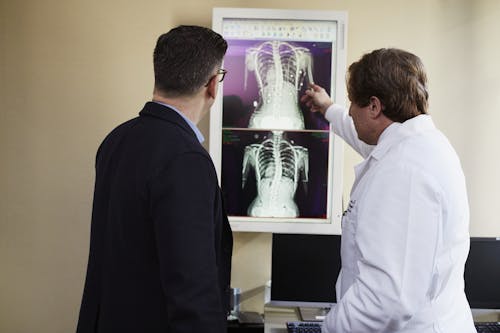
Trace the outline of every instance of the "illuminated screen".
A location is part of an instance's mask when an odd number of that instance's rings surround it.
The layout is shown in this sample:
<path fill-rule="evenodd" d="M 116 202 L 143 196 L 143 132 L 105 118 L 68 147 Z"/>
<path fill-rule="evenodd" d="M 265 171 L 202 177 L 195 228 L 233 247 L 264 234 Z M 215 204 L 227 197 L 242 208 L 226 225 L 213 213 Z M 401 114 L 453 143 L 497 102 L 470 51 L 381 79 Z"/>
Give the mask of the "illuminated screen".
<path fill-rule="evenodd" d="M 329 123 L 320 114 L 310 112 L 299 100 L 311 83 L 319 84 L 335 98 L 344 96 L 344 76 L 339 81 L 338 74 L 344 73 L 345 47 L 339 52 L 339 37 L 344 38 L 345 22 L 328 16 L 328 12 L 216 8 L 214 12 L 214 30 L 220 32 L 229 43 L 223 66 L 228 72 L 220 88 L 218 99 L 211 112 L 210 150 L 220 178 L 226 208 L 234 231 L 256 231 L 322 233 L 336 233 L 340 231 L 340 225 L 330 226 L 340 221 L 341 203 L 341 141 L 331 132 Z"/>

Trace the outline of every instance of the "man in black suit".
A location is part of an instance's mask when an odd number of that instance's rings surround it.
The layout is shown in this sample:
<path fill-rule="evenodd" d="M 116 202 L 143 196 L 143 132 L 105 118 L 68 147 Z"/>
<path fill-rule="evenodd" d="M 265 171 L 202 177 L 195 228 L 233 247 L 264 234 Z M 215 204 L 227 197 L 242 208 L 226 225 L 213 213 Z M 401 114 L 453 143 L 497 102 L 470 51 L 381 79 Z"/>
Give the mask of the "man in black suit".
<path fill-rule="evenodd" d="M 99 148 L 96 159 L 96 177 L 92 218 L 89 262 L 77 330 L 78 333 L 135 332 L 153 333 L 160 332 L 222 333 L 226 331 L 232 246 L 232 234 L 223 206 L 221 193 L 212 160 L 200 143 L 204 139 L 195 124 L 208 112 L 216 97 L 218 86 L 226 71 L 220 68 L 228 45 L 220 35 L 209 29 L 193 26 L 180 26 L 159 37 L 154 53 L 155 88 L 152 102 L 146 103 L 139 116 L 120 125 L 107 136 Z"/>

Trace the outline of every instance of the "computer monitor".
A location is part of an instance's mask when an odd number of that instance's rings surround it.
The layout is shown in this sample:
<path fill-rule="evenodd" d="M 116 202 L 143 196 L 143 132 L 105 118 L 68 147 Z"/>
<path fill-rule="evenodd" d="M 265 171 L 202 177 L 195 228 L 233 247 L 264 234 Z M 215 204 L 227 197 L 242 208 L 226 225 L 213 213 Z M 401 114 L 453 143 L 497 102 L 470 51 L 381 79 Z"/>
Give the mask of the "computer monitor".
<path fill-rule="evenodd" d="M 471 308 L 476 309 L 500 309 L 500 238 L 475 238 L 471 238 L 469 255 L 466 263 L 464 276 L 465 280 L 465 291 Z"/>
<path fill-rule="evenodd" d="M 270 300 L 270 305 L 277 306 L 319 308 L 330 308 L 336 301 L 335 283 L 341 268 L 340 247 L 341 235 L 290 234 L 273 234 L 272 247 L 271 285 Z"/>

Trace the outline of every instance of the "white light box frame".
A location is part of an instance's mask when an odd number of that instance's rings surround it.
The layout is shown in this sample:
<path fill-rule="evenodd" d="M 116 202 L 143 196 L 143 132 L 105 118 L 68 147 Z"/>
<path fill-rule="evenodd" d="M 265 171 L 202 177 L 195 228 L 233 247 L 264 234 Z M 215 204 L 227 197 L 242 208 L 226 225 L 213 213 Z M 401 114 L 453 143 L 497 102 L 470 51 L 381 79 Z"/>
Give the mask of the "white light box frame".
<path fill-rule="evenodd" d="M 312 81 L 326 89 L 335 101 L 342 103 L 346 101 L 345 77 L 346 57 L 347 13 L 343 11 L 322 11 L 234 8 L 213 8 L 213 30 L 221 34 L 229 43 L 223 66 L 228 72 L 220 87 L 210 115 L 210 153 L 215 165 L 224 195 L 225 205 L 233 231 L 289 233 L 340 234 L 342 209 L 342 188 L 343 141 L 332 132 L 330 124 L 319 114 L 310 112 L 299 100 Z"/>

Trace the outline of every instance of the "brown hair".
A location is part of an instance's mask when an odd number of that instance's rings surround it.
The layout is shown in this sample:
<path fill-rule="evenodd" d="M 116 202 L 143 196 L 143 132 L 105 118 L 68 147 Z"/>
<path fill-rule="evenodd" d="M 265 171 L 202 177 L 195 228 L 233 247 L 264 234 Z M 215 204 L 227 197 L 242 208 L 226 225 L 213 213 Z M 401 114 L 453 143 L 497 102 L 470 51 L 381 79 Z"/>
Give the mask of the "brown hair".
<path fill-rule="evenodd" d="M 372 96 L 378 97 L 382 104 L 382 113 L 394 122 L 403 122 L 418 115 L 427 113 L 428 105 L 427 79 L 424 67 L 419 57 L 411 53 L 398 49 L 390 48 L 375 50 L 365 55 L 358 61 L 349 66 L 347 81 L 347 87 L 349 99 L 361 107 L 367 106 Z"/>
<path fill-rule="evenodd" d="M 170 97 L 184 95 L 190 95 L 194 93 L 208 81 L 212 72 L 216 67 L 221 65 L 224 56 L 227 49 L 227 43 L 221 35 L 215 32 L 210 29 L 198 26 L 178 26 L 158 38 L 154 53 L 154 62 L 155 88 L 162 92 L 163 95 Z"/>

